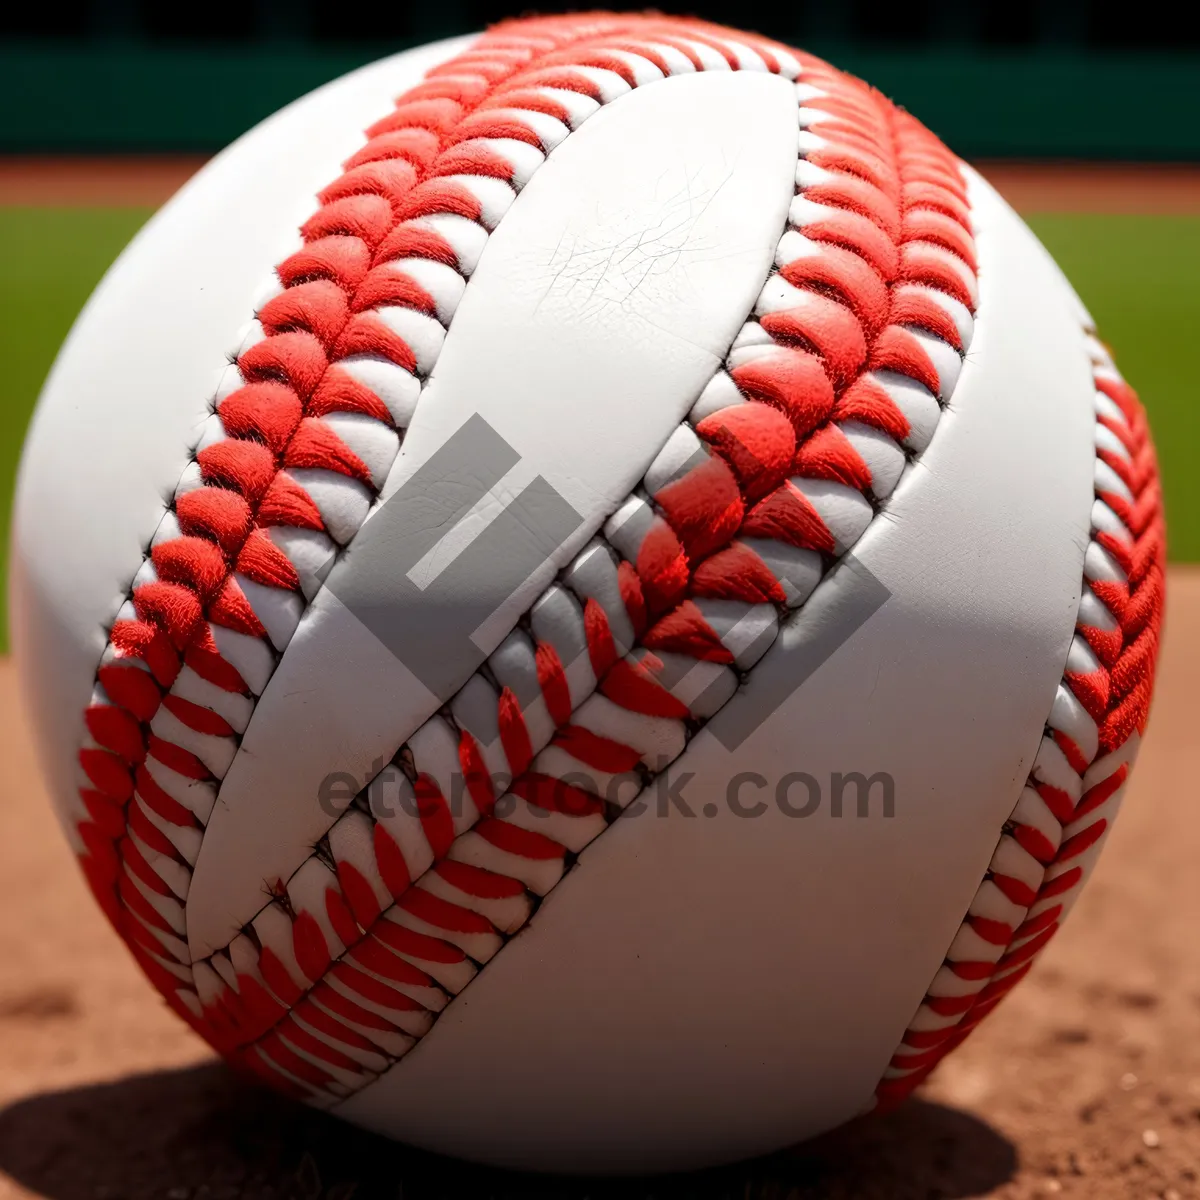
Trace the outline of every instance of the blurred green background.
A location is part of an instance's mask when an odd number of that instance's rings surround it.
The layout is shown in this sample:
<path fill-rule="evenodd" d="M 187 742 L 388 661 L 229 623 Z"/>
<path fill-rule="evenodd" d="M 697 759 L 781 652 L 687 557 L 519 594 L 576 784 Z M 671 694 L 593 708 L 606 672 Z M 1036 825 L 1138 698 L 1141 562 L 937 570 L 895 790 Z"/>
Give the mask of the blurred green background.
<path fill-rule="evenodd" d="M 728 3 L 705 5 L 701 15 L 730 24 L 754 24 L 767 34 L 820 53 L 877 84 L 920 117 L 963 155 L 1046 161 L 1096 160 L 1188 163 L 1200 159 L 1200 6 L 1146 2 L 1131 23 L 1128 6 L 1106 0 L 997 0 L 954 6 L 946 0 L 911 0 L 902 8 L 876 0 L 800 4 L 754 12 Z M 343 8 L 302 0 L 212 0 L 202 6 L 146 0 L 63 0 L 55 5 L 10 7 L 0 18 L 0 155 L 52 155 L 213 151 L 290 98 L 369 59 L 404 46 L 480 27 L 507 14 L 499 5 L 458 0 L 429 5 L 356 5 L 351 25 Z M 1165 478 L 1172 559 L 1200 562 L 1200 478 L 1191 459 L 1200 440 L 1191 358 L 1200 324 L 1200 211 L 1154 216 L 1154 197 L 1146 196 L 1145 212 L 1042 211 L 1027 207 L 1023 213 L 1074 282 L 1150 411 Z M 30 207 L 3 203 L 0 196 L 0 350 L 4 363 L 0 444 L 0 562 L 7 542 L 12 483 L 25 426 L 54 353 L 95 282 L 152 210 L 144 207 Z"/>

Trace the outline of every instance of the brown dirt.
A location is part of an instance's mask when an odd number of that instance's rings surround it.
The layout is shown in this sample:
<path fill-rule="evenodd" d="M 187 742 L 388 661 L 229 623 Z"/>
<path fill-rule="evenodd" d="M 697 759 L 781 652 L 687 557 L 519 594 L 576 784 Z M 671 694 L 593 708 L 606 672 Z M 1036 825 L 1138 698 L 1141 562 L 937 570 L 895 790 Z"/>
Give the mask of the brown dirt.
<path fill-rule="evenodd" d="M 1200 213 L 1200 167 L 1188 164 L 1034 163 L 989 161 L 976 164 L 1019 212 L 1056 212 Z M 49 157 L 25 156 L 0 157 L 0 205 L 129 206 L 157 206 L 170 197 L 205 161 L 201 156 Z"/>
<path fill-rule="evenodd" d="M 89 899 L 49 812 L 17 701 L 11 664 L 0 661 L 0 1123 L 0 1197 L 43 1196 L 58 1200 L 232 1200 L 243 1197 L 347 1200 L 352 1183 L 358 1196 L 476 1195 L 857 1197 L 902 1200 L 908 1197 L 1086 1197 L 1090 1200 L 1189 1200 L 1200 1195 L 1200 878 L 1200 816 L 1193 782 L 1200 758 L 1194 727 L 1194 680 L 1200 676 L 1200 568 L 1173 568 L 1169 588 L 1169 620 L 1152 723 L 1120 822 L 1076 913 L 1022 985 L 913 1101 L 888 1118 L 869 1119 L 792 1152 L 721 1171 L 645 1185 L 536 1180 L 457 1165 L 394 1146 L 236 1081 L 160 1003 Z"/>
<path fill-rule="evenodd" d="M 1016 210 L 1023 213 L 1046 212 L 1089 212 L 1163 214 L 1200 214 L 1200 168 L 1191 164 L 1068 163 L 1033 163 L 990 161 L 976 165 Z"/>
<path fill-rule="evenodd" d="M 161 156 L 0 156 L 0 206 L 157 206 L 163 203 L 203 165 L 205 158 L 193 155 L 165 155 Z"/>

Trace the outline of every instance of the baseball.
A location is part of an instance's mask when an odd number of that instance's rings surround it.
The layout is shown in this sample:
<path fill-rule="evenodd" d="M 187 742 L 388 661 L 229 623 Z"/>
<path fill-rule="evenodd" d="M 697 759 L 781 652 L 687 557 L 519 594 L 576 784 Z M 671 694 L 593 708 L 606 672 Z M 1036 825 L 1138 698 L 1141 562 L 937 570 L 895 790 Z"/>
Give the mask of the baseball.
<path fill-rule="evenodd" d="M 505 1167 L 616 1172 L 690 1168 L 769 1152 L 905 1098 L 1022 978 L 1080 894 L 1116 815 L 1147 719 L 1162 611 L 1164 536 L 1156 461 L 1142 410 L 1063 274 L 999 195 L 914 118 L 860 81 L 797 49 L 687 18 L 595 14 L 525 20 L 392 56 L 337 80 L 272 116 L 207 165 L 139 234 L 92 296 L 48 378 L 23 454 L 12 544 L 12 625 L 22 684 L 57 813 L 95 897 L 165 1002 L 240 1071 L 347 1120 L 416 1146 Z"/>

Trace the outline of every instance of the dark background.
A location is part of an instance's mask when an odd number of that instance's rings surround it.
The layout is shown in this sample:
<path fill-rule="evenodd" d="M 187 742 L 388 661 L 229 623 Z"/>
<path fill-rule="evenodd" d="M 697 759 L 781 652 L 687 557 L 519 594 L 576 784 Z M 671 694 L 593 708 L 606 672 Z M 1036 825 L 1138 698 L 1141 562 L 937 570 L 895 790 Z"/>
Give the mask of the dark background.
<path fill-rule="evenodd" d="M 1200 6 L 1162 0 L 1132 4 L 1124 0 L 861 0 L 749 5 L 720 0 L 702 5 L 665 3 L 660 8 L 755 30 L 820 54 L 868 79 L 906 105 L 965 156 L 1177 161 L 1200 158 Z M 479 29 L 518 11 L 497 0 L 428 0 L 422 3 L 339 3 L 334 0 L 212 0 L 172 3 L 155 0 L 25 0 L 0 15 L 0 152 L 213 151 L 294 96 L 359 64 L 414 44 Z"/>
<path fill-rule="evenodd" d="M 1123 0 L 857 0 L 842 3 L 799 0 L 786 6 L 763 3 L 760 8 L 721 0 L 703 5 L 705 18 L 739 27 L 750 25 L 779 40 L 838 39 L 850 44 L 888 48 L 920 46 L 931 41 L 1023 50 L 1051 46 L 1080 50 L 1200 50 L 1200 8 L 1177 1 L 1133 4 Z M 151 0 L 63 0 L 59 3 L 14 5 L 0 20 L 0 35 L 34 35 L 58 40 L 132 38 L 161 42 L 200 38 L 230 45 L 277 40 L 348 45 L 370 41 L 380 48 L 403 46 L 478 28 L 512 15 L 512 7 L 496 0 L 443 0 L 429 4 L 331 3 L 326 0 L 207 0 L 203 3 L 164 3 Z M 696 5 L 666 3 L 653 6 L 667 13 L 695 14 Z M 616 4 L 617 9 L 642 7 Z"/>

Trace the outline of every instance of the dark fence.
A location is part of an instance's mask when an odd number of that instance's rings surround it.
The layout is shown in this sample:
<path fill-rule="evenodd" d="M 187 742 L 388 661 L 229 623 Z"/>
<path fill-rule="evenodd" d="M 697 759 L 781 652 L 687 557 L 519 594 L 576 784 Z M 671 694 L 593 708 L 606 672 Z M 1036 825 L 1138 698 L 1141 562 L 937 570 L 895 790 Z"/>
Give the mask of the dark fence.
<path fill-rule="evenodd" d="M 658 5 L 667 11 L 697 11 L 709 19 L 749 27 L 824 55 L 891 94 L 966 156 L 1200 160 L 1200 5 L 1102 0 L 905 0 L 745 5 L 724 1 L 703 5 Z M 10 7 L 0 18 L 0 150 L 11 152 L 213 151 L 292 98 L 353 67 L 406 46 L 483 27 L 521 8 L 474 0 L 433 0 L 385 5 L 314 0 L 175 0 L 60 0 Z"/>

